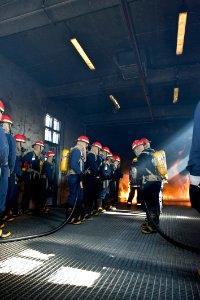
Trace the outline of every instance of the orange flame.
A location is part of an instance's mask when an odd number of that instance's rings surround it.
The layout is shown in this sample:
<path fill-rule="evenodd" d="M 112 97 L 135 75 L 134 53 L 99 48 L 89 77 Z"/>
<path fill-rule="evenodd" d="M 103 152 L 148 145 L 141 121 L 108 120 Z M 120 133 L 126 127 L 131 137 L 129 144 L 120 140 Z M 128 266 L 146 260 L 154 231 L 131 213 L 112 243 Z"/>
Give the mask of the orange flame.
<path fill-rule="evenodd" d="M 178 205 L 191 206 L 189 195 L 189 177 L 178 174 L 166 183 L 164 184 L 163 193 L 163 199 L 164 205 Z M 127 202 L 130 190 L 129 181 L 129 175 L 125 173 L 123 177 L 120 181 L 119 190 L 119 196 L 120 202 Z M 132 202 L 133 203 L 137 203 L 137 193 L 136 193 Z"/>
<path fill-rule="evenodd" d="M 119 194 L 120 202 L 127 202 L 130 191 L 129 178 L 129 174 L 124 174 L 122 179 L 120 180 L 119 189 Z M 133 204 L 136 204 L 137 202 L 137 194 L 136 192 L 132 201 Z"/>

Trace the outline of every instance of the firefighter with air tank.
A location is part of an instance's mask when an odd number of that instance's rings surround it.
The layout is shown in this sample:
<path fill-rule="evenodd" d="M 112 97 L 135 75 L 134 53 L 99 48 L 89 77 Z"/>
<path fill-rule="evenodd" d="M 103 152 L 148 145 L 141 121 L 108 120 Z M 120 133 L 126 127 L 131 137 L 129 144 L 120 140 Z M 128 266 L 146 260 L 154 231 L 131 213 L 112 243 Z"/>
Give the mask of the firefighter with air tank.
<path fill-rule="evenodd" d="M 53 183 L 54 179 L 54 168 L 55 156 L 55 152 L 51 151 L 48 151 L 46 154 L 46 160 L 43 162 L 41 170 L 40 183 L 41 188 L 40 203 L 40 207 L 42 212 L 46 214 L 50 211 L 49 210 L 47 206 L 47 199 L 52 196 Z"/>
<path fill-rule="evenodd" d="M 109 195 L 109 180 L 111 173 L 110 166 L 107 155 L 108 156 L 110 152 L 110 150 L 108 147 L 104 146 L 101 151 L 101 160 L 100 171 L 101 185 L 99 194 L 97 202 L 98 204 L 98 210 L 100 213 L 106 211 L 106 202 Z"/>
<path fill-rule="evenodd" d="M 115 170 L 114 175 L 115 187 L 114 200 L 113 207 L 117 207 L 118 205 L 118 200 L 119 184 L 120 180 L 123 176 L 121 166 L 121 160 L 120 156 L 116 155 L 113 156 L 114 162 L 114 166 Z"/>
<path fill-rule="evenodd" d="M 8 164 L 9 148 L 8 141 L 6 137 L 5 133 L 2 127 L 0 125 L 0 238 L 5 238 L 11 235 L 11 233 L 4 230 L 5 225 L 2 220 L 3 218 L 6 206 L 6 199 L 8 184 Z M 0 99 L 0 119 L 1 121 L 4 111 L 4 105 L 2 101 Z"/>
<path fill-rule="evenodd" d="M 1 119 L 2 126 L 5 132 L 9 147 L 8 164 L 8 171 L 9 169 L 8 176 L 8 187 L 6 199 L 6 207 L 5 214 L 3 220 L 4 221 L 12 221 L 13 219 L 12 213 L 11 209 L 13 208 L 12 205 L 13 205 L 12 200 L 14 195 L 15 189 L 15 172 L 14 172 L 16 157 L 16 142 L 12 134 L 11 129 L 13 123 L 11 118 L 7 115 L 3 115 Z"/>
<path fill-rule="evenodd" d="M 70 220 L 67 222 L 70 224 L 81 224 L 81 219 L 83 214 L 83 182 L 85 170 L 84 168 L 84 164 L 86 160 L 86 150 L 88 146 L 89 142 L 89 139 L 85 136 L 81 136 L 77 139 L 76 143 L 75 147 L 74 147 L 70 149 L 69 164 L 67 175 L 67 179 L 69 187 L 69 194 L 67 202 L 67 217 L 71 216 Z M 77 201 L 75 209 L 72 215 L 71 215 L 76 199 L 77 197 Z"/>
<path fill-rule="evenodd" d="M 141 226 L 141 232 L 147 234 L 156 232 L 155 225 L 159 226 L 160 207 L 159 200 L 159 196 L 164 175 L 166 177 L 167 169 L 165 155 L 164 151 L 153 151 L 150 147 L 144 148 L 144 140 L 142 139 L 135 143 L 134 151 L 138 159 L 137 165 L 138 179 L 140 181 L 141 191 L 141 199 L 147 213 L 147 218 Z"/>
<path fill-rule="evenodd" d="M 14 171 L 15 175 L 15 190 L 14 192 L 12 201 L 13 205 L 12 213 L 13 217 L 17 217 L 17 216 L 22 214 L 22 210 L 20 201 L 19 200 L 20 187 L 23 181 L 22 161 L 21 161 L 25 154 L 26 150 L 26 149 L 24 146 L 26 142 L 26 138 L 24 135 L 20 134 L 16 134 L 14 137 L 14 138 L 16 142 L 16 158 Z"/>
<path fill-rule="evenodd" d="M 91 149 L 87 154 L 85 165 L 85 173 L 84 186 L 85 194 L 84 192 L 85 206 L 85 213 L 86 211 L 85 218 L 91 217 L 89 216 L 91 215 L 98 215 L 98 211 L 97 200 L 99 194 L 100 188 L 100 174 L 98 162 L 98 158 L 100 151 L 102 147 L 101 143 L 97 142 L 95 142 L 91 145 Z"/>
<path fill-rule="evenodd" d="M 43 141 L 37 141 L 32 145 L 33 151 L 28 152 L 21 160 L 22 162 L 22 166 L 24 170 L 24 191 L 22 199 L 22 207 L 23 211 L 25 214 L 29 214 L 38 213 L 40 210 L 40 184 L 41 162 L 41 157 L 44 152 L 44 149 L 45 145 Z M 30 202 L 32 200 L 33 207 L 34 208 L 30 209 Z"/>

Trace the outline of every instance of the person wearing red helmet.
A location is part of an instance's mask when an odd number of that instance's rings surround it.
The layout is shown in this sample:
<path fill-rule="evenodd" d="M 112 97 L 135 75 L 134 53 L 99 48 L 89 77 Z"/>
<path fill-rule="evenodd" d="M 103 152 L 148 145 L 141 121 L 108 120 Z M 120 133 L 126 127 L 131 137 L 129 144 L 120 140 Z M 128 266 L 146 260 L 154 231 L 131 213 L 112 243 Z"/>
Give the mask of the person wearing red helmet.
<path fill-rule="evenodd" d="M 3 228 L 6 226 L 5 225 L 2 220 L 5 212 L 6 204 L 6 198 L 8 186 L 8 164 L 9 148 L 8 141 L 6 137 L 4 129 L 0 125 L 0 238 L 5 238 L 11 235 L 11 233 L 10 232 L 6 232 Z M 4 105 L 2 101 L 0 99 L 0 121 L 2 117 L 4 110 Z"/>
<path fill-rule="evenodd" d="M 139 140 L 134 140 L 132 144 L 132 149 L 137 157 L 141 154 L 144 149 L 144 146 L 143 141 Z"/>
<path fill-rule="evenodd" d="M 13 135 L 16 142 L 16 158 L 14 171 L 15 177 L 15 185 L 14 192 L 12 196 L 11 205 L 11 217 L 10 215 L 11 219 L 13 215 L 14 218 L 22 213 L 21 205 L 22 204 L 17 201 L 19 200 L 20 186 L 22 184 L 23 180 L 22 181 L 23 176 L 22 167 L 22 163 L 21 161 L 25 151 L 27 150 L 23 147 L 26 142 L 26 138 L 24 135 L 20 134 Z"/>
<path fill-rule="evenodd" d="M 96 216 L 99 214 L 97 208 L 97 200 L 100 189 L 100 176 L 99 171 L 98 158 L 100 151 L 102 147 L 101 143 L 97 142 L 95 142 L 91 145 L 91 149 L 87 154 L 87 158 L 85 164 L 85 179 L 84 184 L 85 182 L 84 189 L 85 193 L 84 198 L 86 213 L 85 218 L 91 217 L 89 216 L 91 215 Z"/>
<path fill-rule="evenodd" d="M 4 114 L 1 119 L 2 126 L 5 132 L 8 142 L 9 147 L 8 166 L 9 170 L 8 183 L 8 189 L 6 199 L 6 207 L 5 214 L 3 220 L 6 221 L 11 221 L 14 219 L 11 212 L 13 199 L 15 192 L 15 172 L 14 172 L 16 157 L 16 142 L 11 132 L 11 127 L 13 123 L 11 118 L 7 115 Z"/>
<path fill-rule="evenodd" d="M 38 213 L 40 208 L 39 199 L 40 201 L 40 181 L 41 161 L 41 157 L 44 150 L 45 145 L 43 141 L 39 140 L 32 145 L 33 151 L 28 152 L 22 159 L 23 169 L 25 169 L 24 174 L 24 191 L 22 199 L 22 209 L 25 214 L 29 214 Z M 30 208 L 30 201 L 32 198 L 33 208 L 31 211 Z"/>
<path fill-rule="evenodd" d="M 127 202 L 127 208 L 130 209 L 131 209 L 132 201 L 135 195 L 136 191 L 138 192 L 139 188 L 139 185 L 137 177 L 137 157 L 134 157 L 131 164 L 129 171 L 129 178 L 130 190 Z M 139 202 L 139 192 L 137 195 L 137 205 Z"/>
<path fill-rule="evenodd" d="M 159 198 L 160 200 L 160 194 L 162 182 L 162 178 L 159 175 L 152 155 L 152 151 L 146 150 L 142 151 L 138 157 L 137 168 L 137 174 L 140 185 L 142 206 L 147 213 L 147 217 L 145 222 L 141 226 L 141 230 L 143 234 L 148 234 L 156 232 L 153 225 L 153 221 L 157 225 L 159 225 L 160 205 Z M 139 141 L 142 142 L 144 141 Z"/>
<path fill-rule="evenodd" d="M 146 151 L 150 151 L 148 152 L 154 153 L 155 151 L 155 150 L 151 148 L 151 141 L 146 138 L 141 138 L 140 140 L 143 144 L 145 152 Z"/>
<path fill-rule="evenodd" d="M 132 144 L 132 149 L 134 153 L 134 157 L 131 164 L 129 171 L 129 172 L 130 192 L 128 197 L 127 204 L 127 208 L 131 208 L 133 198 L 137 189 L 137 204 L 141 203 L 141 191 L 138 180 L 137 175 L 137 164 L 138 158 L 140 155 L 144 150 L 144 142 L 141 140 L 134 140 Z"/>
<path fill-rule="evenodd" d="M 67 202 L 67 218 L 70 215 L 75 203 L 77 197 L 76 207 L 73 213 L 73 214 L 68 222 L 70 224 L 81 224 L 80 220 L 83 213 L 83 180 L 85 171 L 84 167 L 84 163 L 86 160 L 86 150 L 89 144 L 89 140 L 87 136 L 83 136 L 78 137 L 77 140 L 75 147 L 71 148 L 70 150 L 69 165 L 69 169 L 67 175 L 67 180 L 69 187 L 69 194 Z"/>
<path fill-rule="evenodd" d="M 114 205 L 115 191 L 116 187 L 115 180 L 115 170 L 116 170 L 114 162 L 115 160 L 113 155 L 111 152 L 107 154 L 107 157 L 108 165 L 110 169 L 109 186 L 109 192 L 106 197 L 106 209 L 109 210 L 116 210 L 116 207 Z"/>
<path fill-rule="evenodd" d="M 46 154 L 46 159 L 43 164 L 42 166 L 41 173 L 41 181 L 40 179 L 41 187 L 41 195 L 40 208 L 43 213 L 47 213 L 50 211 L 49 210 L 46 205 L 48 197 L 52 197 L 52 193 L 54 180 L 54 168 L 55 156 L 55 152 L 51 151 L 48 151 Z"/>
<path fill-rule="evenodd" d="M 26 148 L 25 150 L 24 145 L 26 142 L 26 137 L 24 135 L 20 134 L 16 134 L 14 137 L 14 138 L 16 142 L 16 148 L 17 150 L 20 155 L 20 156 L 24 156 L 24 152 L 26 152 Z"/>
<path fill-rule="evenodd" d="M 100 171 L 101 185 L 99 194 L 97 202 L 99 212 L 105 212 L 106 210 L 105 208 L 107 199 L 109 194 L 109 179 L 111 175 L 110 165 L 108 160 L 110 159 L 108 157 L 110 153 L 110 149 L 108 147 L 104 146 L 100 152 L 101 163 L 100 166 Z"/>
<path fill-rule="evenodd" d="M 114 154 L 114 159 L 115 175 L 114 174 L 115 182 L 115 190 L 114 201 L 113 206 L 116 207 L 118 206 L 118 200 L 119 188 L 119 184 L 120 180 L 123 176 L 123 175 L 121 167 L 121 158 L 119 156 L 115 155 Z"/>

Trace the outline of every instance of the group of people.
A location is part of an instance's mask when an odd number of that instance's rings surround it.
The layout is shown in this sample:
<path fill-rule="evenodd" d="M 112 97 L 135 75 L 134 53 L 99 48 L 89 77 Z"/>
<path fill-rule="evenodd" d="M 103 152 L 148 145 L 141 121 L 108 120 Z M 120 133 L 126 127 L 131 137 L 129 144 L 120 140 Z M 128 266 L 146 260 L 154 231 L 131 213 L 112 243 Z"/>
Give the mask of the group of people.
<path fill-rule="evenodd" d="M 100 142 L 95 142 L 91 144 L 91 148 L 89 150 L 88 147 L 90 142 L 87 136 L 81 136 L 77 139 L 75 147 L 71 148 L 69 159 L 69 166 L 67 174 L 67 178 L 69 189 L 69 194 L 67 202 L 67 217 L 69 218 L 68 223 L 73 224 L 81 224 L 81 222 L 93 216 L 97 216 L 107 210 L 115 210 L 118 202 L 118 198 L 119 182 L 122 177 L 122 173 L 120 163 L 121 160 L 119 156 L 113 155 L 108 147 L 104 146 L 104 148 Z"/>
<path fill-rule="evenodd" d="M 45 145 L 43 141 L 37 141 L 32 145 L 32 149 L 28 152 L 24 147 L 26 141 L 26 137 L 20 133 L 13 136 L 11 130 L 13 121 L 9 116 L 4 114 L 4 104 L 0 99 L 0 210 L 0 238 L 8 237 L 11 233 L 5 230 L 5 221 L 11 221 L 17 216 L 23 213 L 30 214 L 41 212 L 48 213 L 48 209 L 46 205 L 47 198 L 51 196 L 54 179 L 54 174 L 53 170 L 54 166 L 55 154 L 53 151 L 44 152 Z M 70 149 L 69 165 L 67 173 L 67 179 L 69 190 L 69 195 L 67 201 L 67 218 L 69 217 L 68 223 L 73 224 L 79 224 L 92 216 L 96 216 L 103 212 L 116 209 L 118 198 L 119 182 L 122 177 L 121 160 L 119 156 L 113 155 L 108 147 L 104 146 L 99 142 L 94 142 L 89 146 L 90 142 L 87 136 L 80 136 L 76 141 L 76 145 Z M 137 191 L 137 202 L 141 203 L 143 208 L 146 212 L 146 218 L 141 227 L 142 233 L 152 233 L 156 232 L 156 226 L 159 226 L 159 219 L 161 208 L 161 203 L 163 182 L 167 179 L 167 167 L 165 163 L 165 169 L 163 175 L 158 167 L 155 154 L 158 152 L 151 148 L 150 141 L 146 138 L 132 141 L 132 150 L 134 155 L 130 169 L 129 177 L 130 181 L 130 192 L 127 204 L 130 208 L 136 189 Z M 195 112 L 193 138 L 189 161 L 187 169 L 190 173 L 190 197 L 192 205 L 199 213 L 200 173 L 200 139 L 199 135 L 200 113 L 200 101 Z M 20 183 L 23 183 L 23 191 L 22 200 L 19 204 L 19 189 Z M 32 209 L 30 209 L 30 203 L 32 200 Z"/>
<path fill-rule="evenodd" d="M 5 238 L 11 235 L 11 232 L 5 230 L 5 223 L 13 220 L 14 218 L 23 213 L 30 214 L 41 212 L 47 213 L 46 202 L 48 197 L 51 193 L 53 182 L 53 162 L 55 155 L 54 151 L 43 152 L 45 146 L 43 141 L 36 141 L 32 146 L 31 152 L 24 148 L 26 141 L 26 137 L 20 133 L 13 136 L 11 131 L 13 122 L 10 116 L 4 114 L 5 107 L 2 101 L 0 99 L 0 181 L 0 238 Z M 22 201 L 19 202 L 19 188 L 21 183 L 23 183 L 23 190 Z M 32 209 L 30 209 L 30 202 L 32 199 Z"/>
<path fill-rule="evenodd" d="M 130 191 L 127 203 L 127 207 L 130 208 L 132 203 L 132 200 L 137 189 L 137 202 L 141 203 L 143 210 L 146 211 L 146 218 L 144 222 L 141 226 L 142 233 L 146 234 L 155 233 L 156 229 L 155 225 L 159 227 L 159 218 L 162 207 L 162 191 L 163 183 L 167 178 L 167 168 L 164 151 L 156 151 L 150 147 L 150 142 L 147 138 L 143 138 L 139 140 L 134 140 L 132 144 L 132 148 L 134 155 L 130 169 L 129 173 L 130 185 Z M 159 163 L 162 162 L 162 166 L 158 166 L 158 162 L 156 159 L 156 155 L 159 155 Z"/>

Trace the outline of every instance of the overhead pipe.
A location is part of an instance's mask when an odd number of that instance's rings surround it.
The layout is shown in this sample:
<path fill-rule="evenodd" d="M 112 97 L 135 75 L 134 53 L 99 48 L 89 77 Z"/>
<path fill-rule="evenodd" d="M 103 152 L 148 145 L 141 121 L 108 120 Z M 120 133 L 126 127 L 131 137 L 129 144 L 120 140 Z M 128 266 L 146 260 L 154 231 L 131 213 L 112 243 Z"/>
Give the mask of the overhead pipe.
<path fill-rule="evenodd" d="M 143 69 L 140 55 L 137 41 L 135 32 L 134 25 L 132 20 L 131 15 L 127 1 L 128 0 L 120 0 L 125 22 L 127 26 L 130 38 L 131 43 L 135 54 L 136 63 L 138 70 L 138 71 L 140 78 L 141 83 L 143 88 L 144 94 L 148 107 L 152 121 L 154 120 L 151 103 L 149 93 L 148 87 L 146 82 L 144 73 Z"/>

